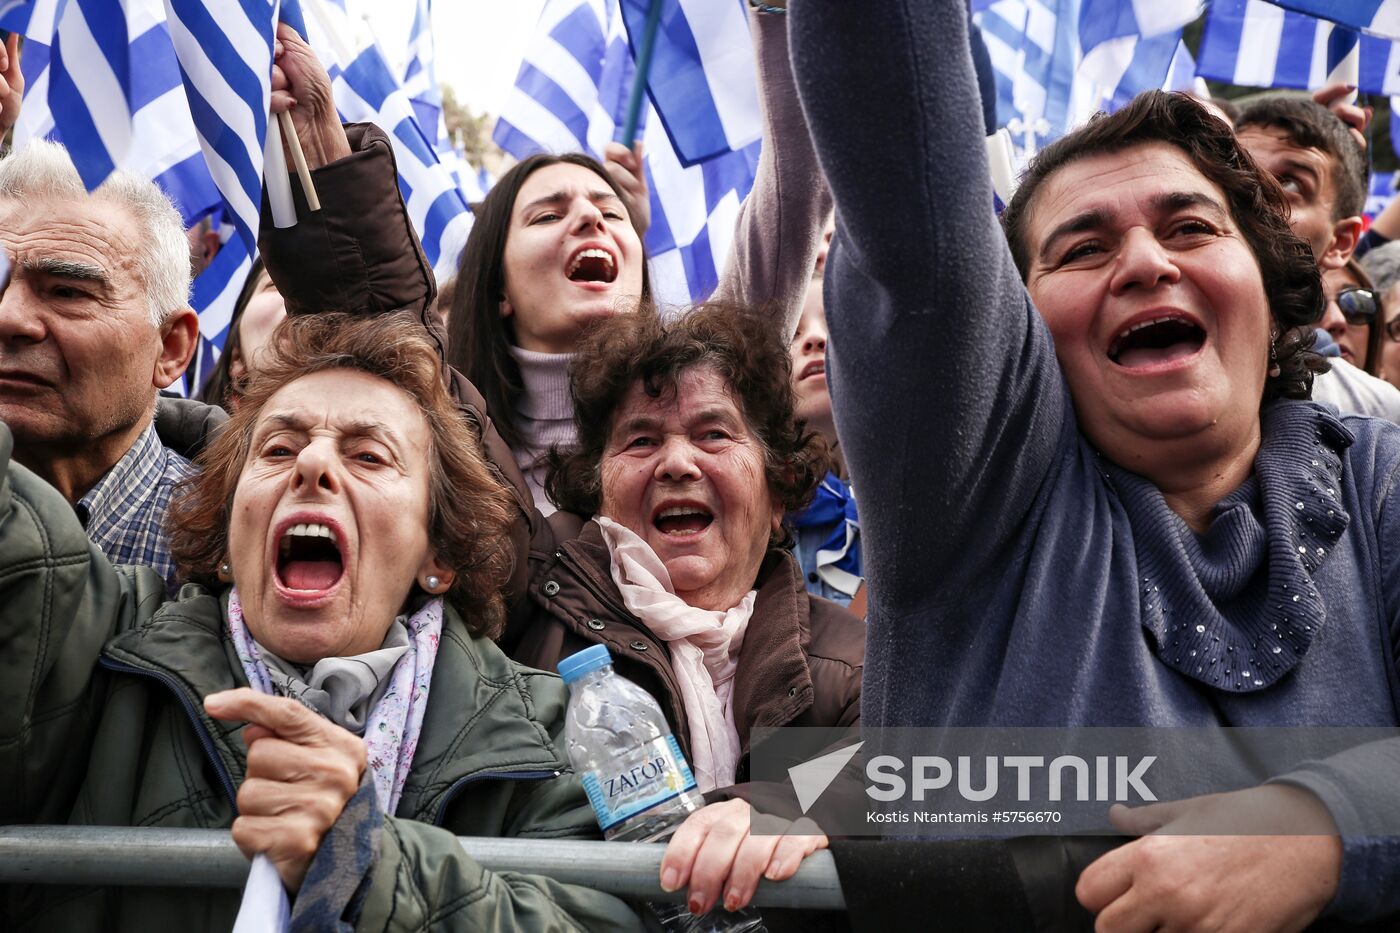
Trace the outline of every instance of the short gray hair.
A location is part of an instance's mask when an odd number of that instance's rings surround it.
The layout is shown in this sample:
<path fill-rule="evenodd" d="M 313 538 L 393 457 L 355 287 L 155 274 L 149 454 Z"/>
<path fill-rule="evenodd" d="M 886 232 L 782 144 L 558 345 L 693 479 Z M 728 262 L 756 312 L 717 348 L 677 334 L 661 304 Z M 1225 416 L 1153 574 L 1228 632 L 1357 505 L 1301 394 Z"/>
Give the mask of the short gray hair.
<path fill-rule="evenodd" d="M 1371 279 L 1377 292 L 1383 294 L 1389 292 L 1392 286 L 1400 282 L 1400 241 L 1395 241 L 1373 248 L 1358 260 L 1362 268 Z"/>
<path fill-rule="evenodd" d="M 188 306 L 190 294 L 190 252 L 182 218 L 168 197 L 154 183 L 129 172 L 117 170 L 91 195 L 123 207 L 136 222 L 139 237 L 131 244 L 137 255 L 138 277 L 145 291 L 151 324 L 159 329 L 176 311 Z M 53 198 L 81 200 L 89 196 L 65 148 L 50 140 L 34 140 L 0 159 L 0 197 L 18 200 Z"/>

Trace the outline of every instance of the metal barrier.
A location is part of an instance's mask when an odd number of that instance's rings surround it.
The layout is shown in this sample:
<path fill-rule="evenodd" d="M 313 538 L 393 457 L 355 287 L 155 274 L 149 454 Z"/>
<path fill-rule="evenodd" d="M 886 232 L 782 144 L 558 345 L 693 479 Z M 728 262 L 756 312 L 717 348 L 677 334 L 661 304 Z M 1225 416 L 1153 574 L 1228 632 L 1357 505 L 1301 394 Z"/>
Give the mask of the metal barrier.
<path fill-rule="evenodd" d="M 54 826 L 0 826 L 0 883 L 241 888 L 250 866 L 225 830 Z M 490 871 L 533 873 L 617 895 L 669 901 L 683 901 L 685 892 L 662 893 L 657 879 L 664 846 L 559 840 L 548 841 L 471 837 L 458 837 L 465 852 Z M 752 903 L 759 907 L 844 910 L 844 898 L 830 852 L 820 851 L 805 860 L 792 880 L 777 883 L 761 880 Z"/>

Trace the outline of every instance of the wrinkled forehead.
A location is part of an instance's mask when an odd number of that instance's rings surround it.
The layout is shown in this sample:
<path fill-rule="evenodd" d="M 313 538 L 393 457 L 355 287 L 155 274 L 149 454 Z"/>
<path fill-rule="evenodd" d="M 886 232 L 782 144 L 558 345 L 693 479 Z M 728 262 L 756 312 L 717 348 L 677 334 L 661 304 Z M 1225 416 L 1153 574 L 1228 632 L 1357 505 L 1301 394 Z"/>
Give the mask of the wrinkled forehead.
<path fill-rule="evenodd" d="M 137 266 L 136 247 L 140 233 L 135 220 L 125 208 L 105 198 L 92 196 L 81 199 L 49 198 L 33 202 L 0 197 L 0 241 L 22 263 L 47 259 L 96 265 L 112 275 L 134 274 Z"/>
<path fill-rule="evenodd" d="M 726 416 L 734 418 L 743 424 L 742 408 L 730 384 L 712 363 L 697 363 L 683 369 L 671 380 L 658 381 L 652 388 L 658 394 L 652 394 L 642 380 L 635 381 L 623 396 L 614 414 L 613 423 L 614 430 L 642 421 L 649 423 L 684 423 L 703 417 Z"/>
<path fill-rule="evenodd" d="M 282 430 L 303 434 L 329 432 L 339 435 L 375 435 L 421 452 L 427 449 L 431 432 L 422 411 L 409 393 L 385 379 L 359 370 L 341 368 L 318 371 L 289 381 L 274 392 L 258 412 L 252 428 L 255 439 Z"/>
<path fill-rule="evenodd" d="M 1057 228 L 1080 217 L 1087 223 L 1095 219 L 1106 225 L 1147 220 L 1173 204 L 1204 198 L 1228 211 L 1228 200 L 1223 190 L 1204 175 L 1183 150 L 1166 142 L 1150 142 L 1115 151 L 1095 153 L 1066 163 L 1043 181 L 1030 204 L 1025 228 L 1027 249 L 1033 257 Z"/>

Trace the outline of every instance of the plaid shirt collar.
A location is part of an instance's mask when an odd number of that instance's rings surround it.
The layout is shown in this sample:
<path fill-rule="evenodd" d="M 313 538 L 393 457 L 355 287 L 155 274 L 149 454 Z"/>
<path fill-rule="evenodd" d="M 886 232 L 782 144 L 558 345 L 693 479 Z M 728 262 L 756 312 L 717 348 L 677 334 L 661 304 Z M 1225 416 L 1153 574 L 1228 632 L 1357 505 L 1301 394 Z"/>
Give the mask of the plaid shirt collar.
<path fill-rule="evenodd" d="M 174 564 L 162 526 L 170 499 L 176 484 L 195 470 L 189 461 L 166 448 L 158 438 L 155 428 L 151 423 L 127 452 L 74 507 L 89 538 L 115 564 L 138 564 L 148 566 L 160 573 L 172 591 L 176 588 Z"/>

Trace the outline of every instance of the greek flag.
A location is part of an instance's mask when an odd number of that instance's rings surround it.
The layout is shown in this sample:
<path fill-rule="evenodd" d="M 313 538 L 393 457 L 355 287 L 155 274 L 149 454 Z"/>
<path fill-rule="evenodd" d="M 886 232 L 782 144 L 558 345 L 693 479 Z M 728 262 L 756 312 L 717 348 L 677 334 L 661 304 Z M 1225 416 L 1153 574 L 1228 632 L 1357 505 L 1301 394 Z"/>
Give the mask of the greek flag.
<path fill-rule="evenodd" d="M 225 345 L 235 305 L 251 270 L 254 255 L 239 235 L 227 239 L 211 263 L 193 282 L 190 305 L 199 313 L 200 327 L 199 347 L 186 375 L 188 395 L 197 392 L 212 370 Z"/>
<path fill-rule="evenodd" d="M 1042 142 L 1058 137 L 1102 109 L 1114 110 L 1142 91 L 1182 82 L 1181 27 L 1199 15 L 1200 3 L 1195 0 L 1132 0 L 975 0 L 973 8 L 997 78 L 998 120 L 1018 142 L 1022 161 L 1028 159 Z"/>
<path fill-rule="evenodd" d="M 404 68 L 402 84 L 421 127 L 425 130 L 436 128 L 435 151 L 440 162 L 453 178 L 468 203 L 479 201 L 485 194 L 479 186 L 476 173 L 458 151 L 447 129 L 440 86 L 437 80 L 434 65 L 435 52 L 431 19 L 431 0 L 413 0 L 413 18 L 407 42 L 407 63 Z"/>
<path fill-rule="evenodd" d="M 64 142 L 87 189 L 93 190 L 126 159 L 131 146 L 133 61 L 128 36 L 127 12 L 120 0 L 34 0 L 22 3 L 9 3 L 0 8 L 0 27 L 19 33 L 44 48 L 38 54 L 48 66 L 42 91 L 52 134 Z"/>
<path fill-rule="evenodd" d="M 493 135 L 499 147 L 520 159 L 537 152 L 586 151 L 598 157 L 622 125 L 635 67 L 617 0 L 548 0 Z M 651 265 L 653 289 L 661 305 L 682 305 L 708 297 L 718 282 L 718 271 L 729 252 L 739 205 L 752 186 L 761 142 L 757 141 L 688 166 L 678 153 L 653 108 L 647 106 L 638 132 L 645 144 L 647 181 L 650 187 L 652 223 L 646 239 Z M 746 32 L 743 49 L 752 57 Z"/>
<path fill-rule="evenodd" d="M 1364 92 L 1380 94 L 1400 94 L 1400 52 L 1396 43 L 1343 28 L 1329 21 L 1286 10 L 1260 0 L 1215 0 L 1206 21 L 1198 69 L 1202 76 L 1246 86 L 1310 89 L 1336 82 L 1356 84 Z"/>
<path fill-rule="evenodd" d="M 235 3 L 206 4 L 201 0 L 165 0 L 169 28 L 197 133 L 209 170 L 229 209 L 229 219 L 251 253 L 256 247 L 261 202 L 263 153 L 269 115 L 273 36 L 276 24 L 277 0 L 239 0 Z"/>
<path fill-rule="evenodd" d="M 1278 5 L 1299 13 L 1329 20 L 1354 30 L 1359 30 L 1378 36 L 1393 39 L 1400 39 L 1400 0 L 1272 0 Z"/>
<path fill-rule="evenodd" d="M 473 220 L 465 195 L 454 174 L 442 162 L 437 147 L 446 127 L 439 126 L 440 112 L 428 126 L 420 123 L 419 113 L 400 79 L 361 17 L 353 17 L 344 0 L 305 0 L 309 42 L 327 65 L 339 114 L 345 122 L 373 122 L 390 135 L 399 172 L 399 184 L 409 215 L 439 282 L 456 275 L 461 248 L 465 243 Z M 431 89 L 439 111 L 441 99 L 429 68 L 420 58 L 419 67 L 428 74 L 418 87 Z M 425 3 L 422 7 L 424 19 L 417 22 L 420 27 L 429 22 Z"/>
<path fill-rule="evenodd" d="M 690 166 L 714 156 L 741 149 L 762 137 L 762 123 L 748 27 L 745 0 L 621 0 L 620 9 L 634 53 L 640 48 L 650 5 L 662 4 L 647 87 L 655 112 L 665 127 L 683 166 Z"/>

